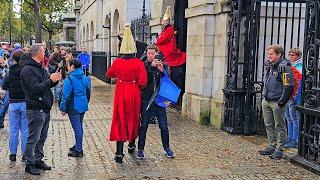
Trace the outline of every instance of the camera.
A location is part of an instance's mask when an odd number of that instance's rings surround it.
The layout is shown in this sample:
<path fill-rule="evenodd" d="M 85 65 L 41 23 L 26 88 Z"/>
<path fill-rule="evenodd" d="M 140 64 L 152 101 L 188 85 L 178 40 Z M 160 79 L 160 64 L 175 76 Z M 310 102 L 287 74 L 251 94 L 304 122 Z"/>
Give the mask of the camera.
<path fill-rule="evenodd" d="M 156 56 L 155 54 L 155 59 L 162 60 L 163 60 L 164 57 L 162 53 L 160 51 Z"/>

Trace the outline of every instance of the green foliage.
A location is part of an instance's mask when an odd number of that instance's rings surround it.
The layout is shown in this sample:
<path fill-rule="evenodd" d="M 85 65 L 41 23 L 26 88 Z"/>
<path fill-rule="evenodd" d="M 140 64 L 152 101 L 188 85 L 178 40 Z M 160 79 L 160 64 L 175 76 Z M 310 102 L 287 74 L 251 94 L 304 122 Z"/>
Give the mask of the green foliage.
<path fill-rule="evenodd" d="M 34 36 L 35 28 L 35 15 L 33 6 L 34 0 L 24 0 L 22 7 L 22 16 L 16 12 L 13 12 L 13 0 L 0 0 L 0 41 L 9 41 L 10 33 L 11 31 L 12 42 L 21 42 L 21 31 L 22 33 L 24 43 L 30 42 L 29 41 L 31 33 Z M 62 13 L 69 12 L 72 10 L 71 1 L 69 0 L 39 0 L 40 6 L 40 11 L 42 28 L 43 34 L 46 38 L 45 39 L 49 40 L 49 34 L 53 35 L 62 32 Z M 15 6 L 20 6 L 19 4 Z"/>

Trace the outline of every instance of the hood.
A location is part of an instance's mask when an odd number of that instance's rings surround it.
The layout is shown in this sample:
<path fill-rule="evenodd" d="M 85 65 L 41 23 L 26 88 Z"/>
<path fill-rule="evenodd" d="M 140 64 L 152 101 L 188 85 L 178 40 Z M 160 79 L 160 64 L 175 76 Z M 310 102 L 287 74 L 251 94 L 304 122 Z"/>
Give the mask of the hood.
<path fill-rule="evenodd" d="M 38 63 L 34 60 L 32 58 L 30 55 L 31 54 L 26 53 L 24 54 L 20 57 L 20 59 L 19 64 L 22 69 L 25 65 L 35 66 L 38 67 L 42 67 L 40 63 Z"/>
<path fill-rule="evenodd" d="M 70 77 L 78 79 L 82 79 L 82 78 L 84 74 L 81 68 L 77 68 L 79 69 L 76 69 L 69 74 Z"/>
<path fill-rule="evenodd" d="M 20 64 L 15 64 L 11 66 L 10 65 L 9 72 L 17 76 L 20 76 L 21 69 L 19 65 Z"/>

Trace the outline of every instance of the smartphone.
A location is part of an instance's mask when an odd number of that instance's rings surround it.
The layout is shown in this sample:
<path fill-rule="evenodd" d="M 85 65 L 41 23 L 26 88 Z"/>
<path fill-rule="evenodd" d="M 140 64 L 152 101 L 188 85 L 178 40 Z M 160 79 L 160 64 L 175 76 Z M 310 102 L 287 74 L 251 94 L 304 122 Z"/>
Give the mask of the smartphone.
<path fill-rule="evenodd" d="M 57 68 L 56 73 L 60 72 L 62 68 L 63 67 L 58 67 L 58 70 Z"/>
<path fill-rule="evenodd" d="M 156 60 L 157 58 L 160 62 L 163 58 L 163 55 L 161 54 L 157 54 L 155 57 Z"/>

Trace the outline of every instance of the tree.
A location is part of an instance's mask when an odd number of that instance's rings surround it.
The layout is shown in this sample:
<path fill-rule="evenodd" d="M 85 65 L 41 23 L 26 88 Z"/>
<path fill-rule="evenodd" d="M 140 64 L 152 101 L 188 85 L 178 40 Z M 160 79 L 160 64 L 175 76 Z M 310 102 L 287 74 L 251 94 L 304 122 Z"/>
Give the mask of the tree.
<path fill-rule="evenodd" d="M 31 26 L 34 22 L 30 22 L 30 20 L 35 18 L 35 23 L 34 25 L 36 28 L 36 42 L 41 42 L 41 30 L 48 32 L 49 38 L 49 42 L 52 38 L 52 36 L 56 33 L 60 32 L 62 28 L 62 13 L 66 12 L 71 9 L 70 8 L 70 4 L 68 0 L 40 0 L 42 1 L 36 0 L 24 0 L 24 12 L 25 20 L 29 22 L 25 23 Z"/>

